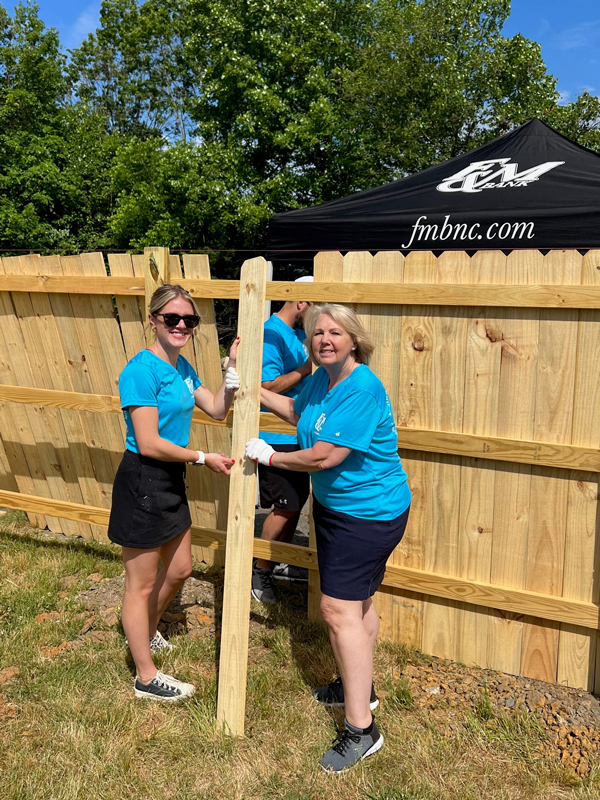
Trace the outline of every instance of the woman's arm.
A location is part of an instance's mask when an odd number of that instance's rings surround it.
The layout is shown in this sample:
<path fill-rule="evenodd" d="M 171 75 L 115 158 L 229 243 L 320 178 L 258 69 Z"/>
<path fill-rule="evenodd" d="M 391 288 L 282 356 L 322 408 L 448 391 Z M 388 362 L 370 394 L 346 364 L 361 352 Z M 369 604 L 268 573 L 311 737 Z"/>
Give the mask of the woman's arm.
<path fill-rule="evenodd" d="M 218 391 L 214 395 L 208 388 L 203 385 L 196 389 L 194 396 L 196 406 L 213 418 L 219 420 L 225 419 L 232 402 L 235 391 L 228 390 L 226 387 L 225 377 Z M 235 369 L 236 363 L 238 347 L 240 340 L 238 336 L 230 348 L 228 368 Z"/>
<path fill-rule="evenodd" d="M 141 455 L 167 462 L 183 462 L 194 463 L 198 461 L 198 451 L 177 445 L 159 436 L 158 423 L 158 407 L 144 406 L 128 406 L 134 430 L 136 442 Z M 210 453 L 204 453 L 205 463 L 212 471 L 219 472 L 229 475 L 234 460 L 222 454 Z"/>
<path fill-rule="evenodd" d="M 294 412 L 294 399 L 271 391 L 261 387 L 261 405 L 262 405 L 285 421 L 296 426 L 299 419 L 298 415 Z"/>
<path fill-rule="evenodd" d="M 337 466 L 343 462 L 353 450 L 350 448 L 323 441 L 317 441 L 313 447 L 289 453 L 275 451 L 272 447 L 262 440 L 258 439 L 251 439 L 246 445 L 246 455 L 251 459 L 270 466 L 302 472 L 316 472 Z"/>

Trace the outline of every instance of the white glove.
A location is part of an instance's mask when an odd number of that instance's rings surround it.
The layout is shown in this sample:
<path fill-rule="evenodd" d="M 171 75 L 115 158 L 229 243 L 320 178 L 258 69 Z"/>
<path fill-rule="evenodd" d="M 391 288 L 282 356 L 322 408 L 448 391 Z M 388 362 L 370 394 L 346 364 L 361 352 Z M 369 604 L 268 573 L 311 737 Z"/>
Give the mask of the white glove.
<path fill-rule="evenodd" d="M 264 441 L 258 438 L 252 438 L 246 443 L 245 456 L 266 466 L 271 466 L 270 462 L 273 455 L 276 451 L 268 444 Z"/>
<path fill-rule="evenodd" d="M 227 391 L 233 392 L 238 390 L 240 386 L 240 379 L 239 375 L 237 371 L 234 367 L 230 367 L 226 370 L 225 379 L 225 386 Z"/>
<path fill-rule="evenodd" d="M 202 451 L 197 451 L 198 457 L 196 461 L 191 463 L 192 466 L 201 466 L 205 464 L 205 453 Z"/>

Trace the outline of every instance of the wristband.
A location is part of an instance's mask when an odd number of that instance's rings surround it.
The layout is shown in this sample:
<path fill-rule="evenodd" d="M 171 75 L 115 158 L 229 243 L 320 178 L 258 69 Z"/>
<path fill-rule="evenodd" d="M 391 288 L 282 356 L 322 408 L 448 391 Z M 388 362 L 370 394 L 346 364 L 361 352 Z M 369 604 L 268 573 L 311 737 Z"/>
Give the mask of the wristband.
<path fill-rule="evenodd" d="M 200 465 L 205 465 L 205 453 L 202 451 L 197 451 L 198 459 L 194 462 L 192 462 L 193 465 L 202 466 Z"/>
<path fill-rule="evenodd" d="M 270 457 L 268 463 L 270 468 L 272 465 L 272 459 L 275 454 L 275 452 L 273 452 Z"/>

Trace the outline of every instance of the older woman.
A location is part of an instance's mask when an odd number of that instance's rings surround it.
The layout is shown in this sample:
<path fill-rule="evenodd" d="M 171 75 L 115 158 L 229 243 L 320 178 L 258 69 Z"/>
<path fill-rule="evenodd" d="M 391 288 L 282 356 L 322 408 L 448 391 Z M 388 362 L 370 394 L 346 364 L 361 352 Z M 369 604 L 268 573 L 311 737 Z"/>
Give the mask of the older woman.
<path fill-rule="evenodd" d="M 155 291 L 149 303 L 149 323 L 155 334 L 153 343 L 130 360 L 120 375 L 119 392 L 127 429 L 125 453 L 115 478 L 108 536 L 113 542 L 122 546 L 126 577 L 122 613 L 122 623 L 136 668 L 134 691 L 135 697 L 174 702 L 192 694 L 195 688 L 157 670 L 151 653 L 172 648 L 159 632 L 157 626 L 163 612 L 192 570 L 191 541 L 191 518 L 185 491 L 186 464 L 203 466 L 215 472 L 229 475 L 233 459 L 223 454 L 191 450 L 188 445 L 193 409 L 197 406 L 215 419 L 225 419 L 239 381 L 235 366 L 239 339 L 235 340 L 229 354 L 229 368 L 222 384 L 215 395 L 203 385 L 192 367 L 179 352 L 190 340 L 201 319 L 193 299 L 181 286 L 166 284 Z"/>
<path fill-rule="evenodd" d="M 304 320 L 310 358 L 320 367 L 296 400 L 261 390 L 261 402 L 265 407 L 297 427 L 300 450 L 293 453 L 276 452 L 262 440 L 252 439 L 245 448 L 248 458 L 280 468 L 310 472 L 314 499 L 313 506 L 322 596 L 321 611 L 327 625 L 340 677 L 328 685 L 314 690 L 315 699 L 326 706 L 345 706 L 345 728 L 319 762 L 326 771 L 341 772 L 380 749 L 384 743 L 371 712 L 379 705 L 372 682 L 374 645 L 380 624 L 371 598 L 382 582 L 387 559 L 402 538 L 407 522 L 411 496 L 397 450 L 397 434 L 390 402 L 383 384 L 367 366 L 374 347 L 370 336 L 352 310 L 335 303 L 312 307 Z"/>

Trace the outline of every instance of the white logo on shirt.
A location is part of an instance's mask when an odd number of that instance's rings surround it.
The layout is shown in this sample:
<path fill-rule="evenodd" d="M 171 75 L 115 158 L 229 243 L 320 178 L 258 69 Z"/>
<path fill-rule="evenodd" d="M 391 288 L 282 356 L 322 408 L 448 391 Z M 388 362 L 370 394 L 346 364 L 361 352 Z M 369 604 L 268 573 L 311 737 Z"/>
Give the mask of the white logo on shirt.
<path fill-rule="evenodd" d="M 318 434 L 319 433 L 324 425 L 326 420 L 326 416 L 323 412 L 317 420 L 315 424 L 315 430 Z"/>
<path fill-rule="evenodd" d="M 184 378 L 184 382 L 187 386 L 190 392 L 190 394 L 194 394 L 194 390 L 193 381 L 191 377 Z"/>

